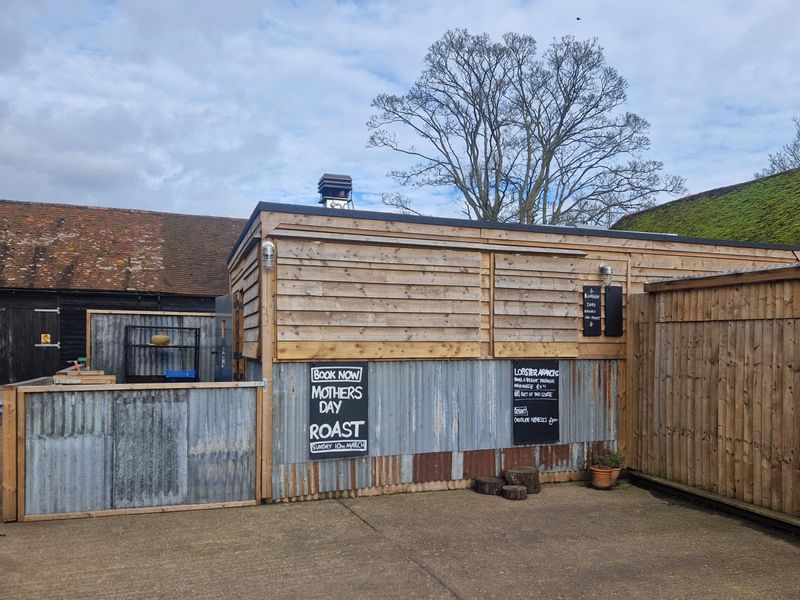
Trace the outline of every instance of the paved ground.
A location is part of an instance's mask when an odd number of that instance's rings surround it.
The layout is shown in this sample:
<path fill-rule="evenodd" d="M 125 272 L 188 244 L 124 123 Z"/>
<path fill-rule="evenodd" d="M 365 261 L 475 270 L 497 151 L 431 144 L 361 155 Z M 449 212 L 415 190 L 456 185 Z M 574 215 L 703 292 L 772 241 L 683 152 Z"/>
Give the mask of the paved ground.
<path fill-rule="evenodd" d="M 367 598 L 571 598 L 594 597 L 647 598 L 798 598 L 800 587 L 800 545 L 797 539 L 726 516 L 703 510 L 625 484 L 612 492 L 595 491 L 576 484 L 546 485 L 541 494 L 519 503 L 463 491 L 427 493 L 259 507 L 38 523 L 0 525 L 0 597 L 4 599 L 45 598 Z"/>

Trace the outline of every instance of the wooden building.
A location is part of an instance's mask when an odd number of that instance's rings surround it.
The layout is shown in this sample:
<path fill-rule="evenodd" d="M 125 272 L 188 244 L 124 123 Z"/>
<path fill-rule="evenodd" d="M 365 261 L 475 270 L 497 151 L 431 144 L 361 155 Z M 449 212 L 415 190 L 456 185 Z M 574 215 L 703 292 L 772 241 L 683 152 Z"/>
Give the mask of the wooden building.
<path fill-rule="evenodd" d="M 214 312 L 214 297 L 228 294 L 228 278 L 225 257 L 240 233 L 245 220 L 129 210 L 1 200 L 0 205 L 0 383 L 20 381 L 51 374 L 86 353 L 86 309 L 97 309 Z"/>
<path fill-rule="evenodd" d="M 629 294 L 642 292 L 647 281 L 793 263 L 800 259 L 800 247 L 683 238 L 670 235 L 544 226 L 526 226 L 266 203 L 257 206 L 228 260 L 235 304 L 234 341 L 243 358 L 238 368 L 247 379 L 267 382 L 262 455 L 264 462 L 263 497 L 274 500 L 462 486 L 476 476 L 497 474 L 512 465 L 538 464 L 545 481 L 581 478 L 588 456 L 601 448 L 627 449 L 626 364 L 628 360 L 626 305 Z M 363 386 L 369 408 L 361 408 L 364 444 L 335 444 L 329 454 L 314 453 L 314 433 L 330 431 L 317 413 L 313 375 L 338 376 L 312 370 L 328 363 L 348 365 L 369 375 Z M 531 406 L 516 406 L 527 388 L 539 386 L 555 402 L 549 422 L 554 433 L 524 437 L 525 423 L 542 421 L 542 415 L 522 416 Z M 554 379 L 524 380 L 531 364 Z"/>

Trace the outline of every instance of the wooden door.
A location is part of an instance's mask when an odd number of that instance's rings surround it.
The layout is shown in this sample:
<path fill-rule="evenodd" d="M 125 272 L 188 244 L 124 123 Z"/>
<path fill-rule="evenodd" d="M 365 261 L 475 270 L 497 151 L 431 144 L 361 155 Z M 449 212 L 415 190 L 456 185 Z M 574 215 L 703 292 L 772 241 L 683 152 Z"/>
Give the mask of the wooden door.
<path fill-rule="evenodd" d="M 6 348 L 6 359 L 0 361 L 0 381 L 11 383 L 52 375 L 60 369 L 59 312 L 57 308 L 6 308 L 0 315 L 1 336 L 4 338 L 0 345 Z"/>

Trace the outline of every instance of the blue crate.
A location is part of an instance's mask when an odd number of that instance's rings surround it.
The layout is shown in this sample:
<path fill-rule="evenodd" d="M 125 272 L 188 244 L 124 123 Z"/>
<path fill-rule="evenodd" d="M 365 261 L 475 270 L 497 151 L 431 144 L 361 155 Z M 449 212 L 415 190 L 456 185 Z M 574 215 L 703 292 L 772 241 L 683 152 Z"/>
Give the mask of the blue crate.
<path fill-rule="evenodd" d="M 197 373 L 195 369 L 185 370 L 173 370 L 167 369 L 165 372 L 165 378 L 166 382 L 180 382 L 193 381 L 197 379 Z"/>

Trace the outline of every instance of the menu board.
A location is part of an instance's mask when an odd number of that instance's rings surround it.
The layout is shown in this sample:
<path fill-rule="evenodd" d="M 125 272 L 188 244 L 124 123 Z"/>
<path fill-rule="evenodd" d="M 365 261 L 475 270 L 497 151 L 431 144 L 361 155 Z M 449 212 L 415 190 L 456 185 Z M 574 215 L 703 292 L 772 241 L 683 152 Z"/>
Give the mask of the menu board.
<path fill-rule="evenodd" d="M 623 308 L 622 287 L 618 286 L 606 286 L 605 290 L 606 302 L 605 325 L 605 335 L 611 337 L 619 337 L 623 335 Z"/>
<path fill-rule="evenodd" d="M 368 402 L 367 363 L 332 363 L 330 364 L 312 364 L 310 371 L 309 453 L 311 459 L 340 458 L 368 455 Z"/>
<path fill-rule="evenodd" d="M 522 360 L 512 362 L 512 420 L 513 442 L 516 445 L 558 442 L 559 438 L 559 360 Z"/>
<path fill-rule="evenodd" d="M 583 286 L 583 336 L 601 336 L 601 286 Z"/>

